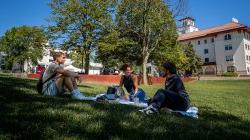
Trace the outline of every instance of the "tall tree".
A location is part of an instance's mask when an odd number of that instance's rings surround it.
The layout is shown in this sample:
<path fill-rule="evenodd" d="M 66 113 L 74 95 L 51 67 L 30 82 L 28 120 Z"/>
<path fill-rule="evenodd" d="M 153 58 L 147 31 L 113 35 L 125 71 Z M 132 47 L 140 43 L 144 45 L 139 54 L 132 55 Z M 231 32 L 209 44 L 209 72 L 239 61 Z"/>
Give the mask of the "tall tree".
<path fill-rule="evenodd" d="M 85 72 L 88 74 L 89 69 L 90 55 L 92 51 L 96 50 L 96 44 L 104 28 L 106 28 L 112 21 L 112 17 L 113 7 L 115 3 L 115 0 L 51 0 L 50 6 L 52 9 L 52 15 L 50 19 L 55 24 L 49 27 L 49 30 L 56 39 L 60 39 L 60 44 L 68 49 L 73 50 L 77 52 L 82 55 L 85 60 Z M 82 63 L 83 65 L 83 60 Z"/>
<path fill-rule="evenodd" d="M 155 65 L 160 67 L 163 63 L 167 61 L 170 62 L 174 63 L 178 69 L 184 69 L 184 64 L 188 63 L 188 59 L 184 51 L 184 48 L 182 44 L 176 43 L 176 44 L 169 47 L 162 47 L 156 51 L 153 52 L 150 58 L 151 61 L 152 59 Z"/>
<path fill-rule="evenodd" d="M 185 67 L 185 70 L 192 73 L 195 72 L 195 73 L 198 72 L 198 71 L 201 67 L 203 63 L 200 57 L 196 54 L 192 44 L 190 43 L 186 44 L 183 44 L 183 46 L 184 52 L 187 58 L 187 62 L 189 63 L 185 63 L 183 67 L 184 69 Z"/>
<path fill-rule="evenodd" d="M 136 50 L 137 55 L 139 60 L 141 60 L 140 64 L 142 65 L 142 70 L 144 83 L 147 84 L 147 70 L 146 66 L 149 61 L 149 59 L 153 52 L 161 51 L 167 48 L 175 45 L 177 37 L 175 21 L 171 13 L 166 5 L 163 0 L 123 0 L 118 7 L 117 14 L 117 23 L 118 29 L 122 37 L 131 38 L 137 44 L 131 45 L 129 49 Z"/>
<path fill-rule="evenodd" d="M 20 26 L 22 27 L 14 27 L 7 31 L 1 39 L 0 41 L 1 51 L 5 52 L 7 56 L 6 57 L 6 61 L 5 61 L 8 68 L 11 68 L 14 61 L 20 64 L 21 64 L 20 70 L 23 71 L 23 65 L 25 61 L 26 60 L 30 60 L 33 64 L 37 64 L 37 59 L 42 59 L 43 49 L 46 46 L 47 40 L 45 32 L 40 28 L 36 27 Z"/>
<path fill-rule="evenodd" d="M 98 58 L 103 64 L 106 67 L 117 67 L 123 64 L 123 63 L 127 63 L 129 62 L 133 64 L 140 64 L 141 56 L 137 54 L 140 54 L 140 51 L 135 47 L 134 46 L 138 43 L 129 38 L 122 36 L 122 34 L 116 29 L 118 28 L 112 27 L 115 28 L 115 29 L 105 32 L 103 36 L 100 39 L 98 43 L 98 51 L 97 49 Z"/>

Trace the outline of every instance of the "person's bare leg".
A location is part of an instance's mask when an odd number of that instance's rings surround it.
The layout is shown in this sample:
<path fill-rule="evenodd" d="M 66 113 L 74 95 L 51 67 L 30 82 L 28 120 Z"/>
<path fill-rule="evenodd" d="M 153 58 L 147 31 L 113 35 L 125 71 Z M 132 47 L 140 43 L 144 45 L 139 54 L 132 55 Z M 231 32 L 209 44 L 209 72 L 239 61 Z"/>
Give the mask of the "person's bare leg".
<path fill-rule="evenodd" d="M 77 89 L 77 87 L 70 77 L 66 77 L 62 76 L 56 80 L 56 85 L 58 89 L 62 89 L 66 87 L 71 93 L 74 89 Z"/>
<path fill-rule="evenodd" d="M 76 89 L 77 89 L 77 87 L 73 81 L 72 81 L 71 77 L 65 77 L 64 80 L 64 84 L 70 91 L 71 92 Z"/>
<path fill-rule="evenodd" d="M 62 77 L 59 78 L 56 82 L 56 83 L 59 88 L 63 88 L 66 87 L 71 93 L 73 99 L 82 100 L 87 98 L 82 94 L 80 92 L 78 88 L 77 89 L 77 84 L 75 78 L 62 76 Z"/>
<path fill-rule="evenodd" d="M 60 77 L 56 80 L 56 85 L 58 89 L 62 89 L 64 86 L 64 77 L 62 76 Z"/>
<path fill-rule="evenodd" d="M 74 89 L 75 89 L 79 88 L 77 86 L 77 82 L 75 78 L 73 77 L 71 77 L 72 83 L 74 87 Z"/>

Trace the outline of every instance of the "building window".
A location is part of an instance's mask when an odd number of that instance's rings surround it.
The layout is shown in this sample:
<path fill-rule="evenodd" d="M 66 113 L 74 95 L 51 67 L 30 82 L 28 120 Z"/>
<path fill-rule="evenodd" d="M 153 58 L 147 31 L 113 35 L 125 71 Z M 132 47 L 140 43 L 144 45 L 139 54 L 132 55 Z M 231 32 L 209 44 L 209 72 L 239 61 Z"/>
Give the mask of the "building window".
<path fill-rule="evenodd" d="M 248 67 L 247 66 L 247 71 L 250 72 L 250 68 Z"/>
<path fill-rule="evenodd" d="M 224 40 L 231 40 L 231 35 L 229 34 L 227 34 L 224 36 Z"/>
<path fill-rule="evenodd" d="M 225 49 L 226 51 L 231 50 L 232 50 L 232 45 L 230 43 L 229 45 L 225 45 Z"/>
<path fill-rule="evenodd" d="M 213 39 L 212 37 L 211 42 L 214 43 L 214 38 Z"/>
<path fill-rule="evenodd" d="M 207 40 L 204 40 L 204 44 L 207 44 Z"/>
<path fill-rule="evenodd" d="M 200 45 L 200 41 L 198 41 L 198 45 Z"/>
<path fill-rule="evenodd" d="M 246 60 L 248 60 L 248 55 L 246 55 Z"/>
<path fill-rule="evenodd" d="M 248 45 L 248 50 L 250 50 L 250 45 Z"/>
<path fill-rule="evenodd" d="M 226 57 L 226 61 L 233 61 L 233 56 L 231 55 L 227 56 Z"/>
<path fill-rule="evenodd" d="M 245 49 L 248 50 L 248 46 L 249 45 L 245 44 Z"/>
<path fill-rule="evenodd" d="M 235 67 L 233 66 L 228 66 L 227 69 L 228 72 L 235 72 Z"/>
<path fill-rule="evenodd" d="M 208 54 L 208 49 L 204 49 L 204 54 Z"/>
<path fill-rule="evenodd" d="M 228 46 L 230 51 L 231 49 L 232 51 L 232 45 L 230 44 Z"/>
<path fill-rule="evenodd" d="M 208 63 L 209 62 L 209 58 L 205 58 L 205 63 Z"/>
<path fill-rule="evenodd" d="M 227 52 L 228 49 L 228 45 L 225 45 L 225 49 Z"/>

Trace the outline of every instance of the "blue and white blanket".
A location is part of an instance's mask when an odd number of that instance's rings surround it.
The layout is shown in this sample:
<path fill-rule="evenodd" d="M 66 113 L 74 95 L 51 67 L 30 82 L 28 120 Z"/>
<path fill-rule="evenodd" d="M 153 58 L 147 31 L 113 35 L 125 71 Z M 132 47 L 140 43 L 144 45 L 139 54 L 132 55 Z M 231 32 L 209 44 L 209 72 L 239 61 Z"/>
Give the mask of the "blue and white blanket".
<path fill-rule="evenodd" d="M 192 107 L 194 106 L 190 107 L 187 111 L 171 111 L 169 112 L 177 113 L 181 114 L 181 115 L 189 117 L 198 119 L 198 108 L 196 107 Z"/>
<path fill-rule="evenodd" d="M 178 111 L 168 110 L 173 113 L 177 113 L 181 115 L 193 118 L 196 118 L 197 120 L 198 116 L 198 108 L 193 106 L 191 107 L 186 111 Z M 143 107 L 144 108 L 148 106 L 148 104 L 146 103 L 140 103 L 132 102 L 127 100 L 121 99 L 117 98 L 119 99 L 113 100 L 108 100 L 109 103 L 122 104 L 127 105 L 131 105 L 139 107 Z M 97 98 L 102 96 L 105 94 L 98 94 L 100 95 L 96 95 L 95 97 L 86 97 L 85 101 L 86 100 L 93 101 L 96 101 Z"/>

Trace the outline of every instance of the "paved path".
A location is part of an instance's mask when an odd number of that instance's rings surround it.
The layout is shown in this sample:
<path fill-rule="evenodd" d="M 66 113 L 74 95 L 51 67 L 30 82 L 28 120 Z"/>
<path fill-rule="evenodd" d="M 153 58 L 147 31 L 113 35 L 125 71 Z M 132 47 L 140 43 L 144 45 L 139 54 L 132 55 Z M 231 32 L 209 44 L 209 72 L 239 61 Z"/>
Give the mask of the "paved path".
<path fill-rule="evenodd" d="M 202 76 L 201 75 L 200 80 L 250 80 L 250 77 L 227 77 L 213 76 Z M 194 77 L 194 79 L 197 79 L 197 77 Z"/>

